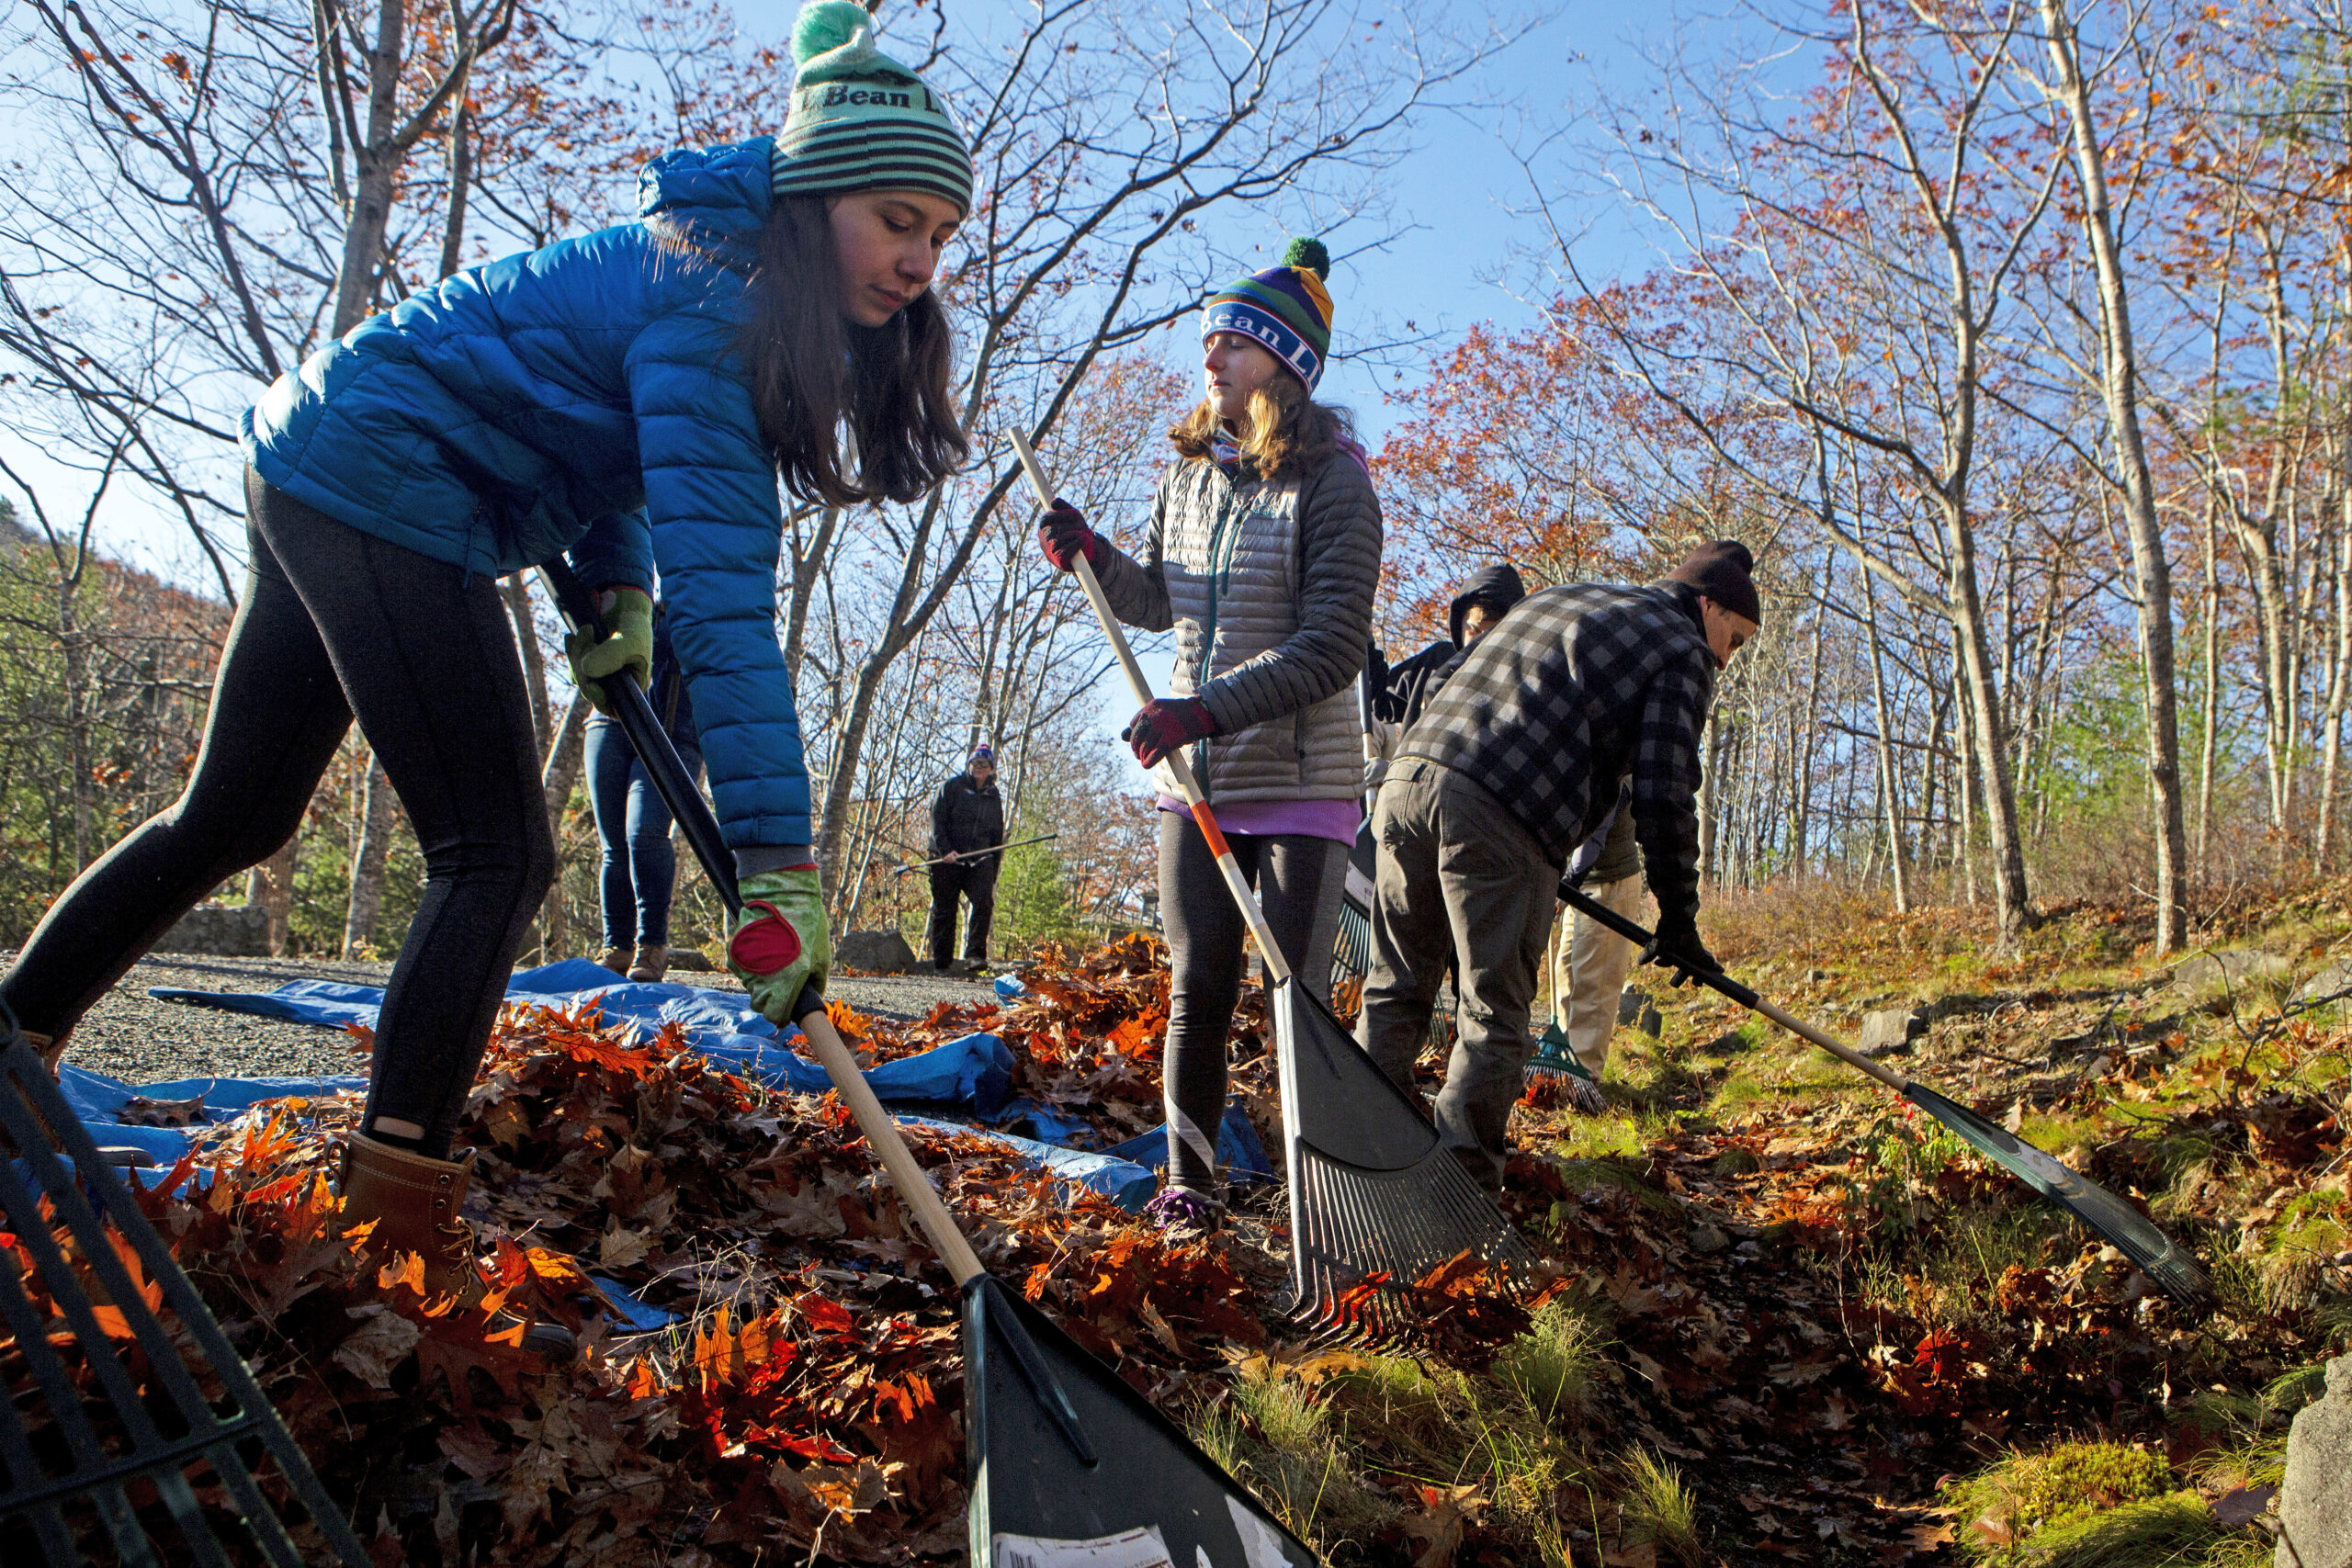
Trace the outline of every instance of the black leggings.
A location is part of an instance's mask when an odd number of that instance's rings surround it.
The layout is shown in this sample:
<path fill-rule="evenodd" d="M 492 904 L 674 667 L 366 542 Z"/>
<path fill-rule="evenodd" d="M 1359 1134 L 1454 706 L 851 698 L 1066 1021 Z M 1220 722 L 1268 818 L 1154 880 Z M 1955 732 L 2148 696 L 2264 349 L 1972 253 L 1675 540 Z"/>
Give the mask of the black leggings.
<path fill-rule="evenodd" d="M 274 853 L 297 829 L 355 715 L 413 822 L 427 865 L 427 886 L 391 974 L 379 1018 L 365 1127 L 385 1117 L 424 1129 L 413 1145 L 433 1158 L 446 1155 L 523 938 L 550 883 L 555 863 L 527 699 L 510 619 L 492 581 L 365 534 L 270 488 L 247 472 L 251 568 L 216 679 L 202 749 L 182 797 L 95 861 L 49 910 L 0 986 L 24 1028 L 62 1035 L 197 902 L 224 881 Z"/>
<path fill-rule="evenodd" d="M 1216 1190 L 1214 1150 L 1228 1087 L 1227 1041 L 1242 977 L 1245 923 L 1214 856 L 1191 816 L 1159 811 L 1159 903 L 1171 957 L 1170 1010 L 1163 1059 L 1164 1099 L 1169 1125 L 1170 1182 L 1201 1191 Z M 1227 834 L 1227 842 L 1244 876 L 1252 886 L 1286 963 L 1309 993 L 1327 1002 L 1348 844 L 1305 834 Z"/>

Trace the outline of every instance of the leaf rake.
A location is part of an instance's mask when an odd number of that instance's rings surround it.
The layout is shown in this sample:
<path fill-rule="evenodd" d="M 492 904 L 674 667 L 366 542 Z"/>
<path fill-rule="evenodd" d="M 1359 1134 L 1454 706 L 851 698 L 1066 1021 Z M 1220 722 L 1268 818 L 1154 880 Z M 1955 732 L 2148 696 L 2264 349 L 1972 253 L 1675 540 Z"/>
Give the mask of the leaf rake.
<path fill-rule="evenodd" d="M 895 1187 L 959 1290 L 962 1304 L 970 1562 L 976 1567 L 1193 1568 L 1198 1563 L 1317 1568 L 1320 1560 L 1143 1395 L 1002 1283 L 989 1275 L 828 1018 L 822 996 L 805 988 L 793 1008 L 798 1025 Z M 634 680 L 607 682 L 621 727 L 731 915 L 742 907 L 731 858 L 718 823 Z M 558 560 L 542 569 L 574 631 L 598 627 L 594 602 L 570 570 Z"/>
<path fill-rule="evenodd" d="M 322 1560 L 364 1568 L 369 1560 L 211 1314 L 6 1011 L 0 1008 L 0 1128 L 18 1156 L 0 1158 L 0 1224 L 14 1239 L 0 1250 L 0 1557 L 11 1562 L 267 1562 L 288 1568 Z M 268 1498 L 289 1499 L 307 1517 L 308 1531 L 290 1530 Z M 27 1411 L 48 1416 L 46 1429 L 27 1427 Z M 209 1398 L 199 1381 L 208 1372 L 221 1393 Z M 166 1306 L 178 1322 L 176 1333 L 158 1314 Z"/>
<path fill-rule="evenodd" d="M 1692 978 L 1822 1049 L 1913 1102 L 1992 1161 L 2059 1205 L 2128 1256 L 2139 1269 L 2182 1303 L 2195 1306 L 2209 1294 L 2210 1281 L 2192 1256 L 2125 1201 L 1930 1088 L 1901 1077 L 1724 975 L 1690 972 Z M 1561 894 L 1576 910 L 1639 945 L 1647 945 L 1652 934 L 1577 889 L 1564 887 Z"/>

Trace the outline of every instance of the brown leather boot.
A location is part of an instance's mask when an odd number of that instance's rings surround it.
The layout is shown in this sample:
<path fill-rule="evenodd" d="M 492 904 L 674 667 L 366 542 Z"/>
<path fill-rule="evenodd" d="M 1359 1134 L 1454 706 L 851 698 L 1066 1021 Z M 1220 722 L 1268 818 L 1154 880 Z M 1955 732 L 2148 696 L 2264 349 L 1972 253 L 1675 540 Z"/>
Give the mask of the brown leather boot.
<path fill-rule="evenodd" d="M 636 951 L 634 961 L 628 968 L 628 977 L 634 981 L 646 982 L 659 982 L 664 978 L 668 964 L 668 948 L 661 944 L 640 945 Z"/>
<path fill-rule="evenodd" d="M 606 949 L 597 961 L 601 965 L 627 977 L 635 959 L 635 949 L 616 946 Z"/>
<path fill-rule="evenodd" d="M 387 1258 L 413 1250 L 423 1258 L 423 1290 L 429 1298 L 454 1294 L 465 1308 L 478 1305 L 489 1290 L 474 1262 L 475 1240 L 471 1227 L 459 1216 L 470 1184 L 475 1151 L 467 1150 L 461 1161 L 436 1160 L 354 1133 L 347 1135 L 342 1194 L 346 1223 L 376 1220 L 368 1251 Z M 559 1325 L 535 1321 L 525 1336 L 524 1347 L 543 1356 L 568 1357 L 572 1348 L 571 1336 Z"/>

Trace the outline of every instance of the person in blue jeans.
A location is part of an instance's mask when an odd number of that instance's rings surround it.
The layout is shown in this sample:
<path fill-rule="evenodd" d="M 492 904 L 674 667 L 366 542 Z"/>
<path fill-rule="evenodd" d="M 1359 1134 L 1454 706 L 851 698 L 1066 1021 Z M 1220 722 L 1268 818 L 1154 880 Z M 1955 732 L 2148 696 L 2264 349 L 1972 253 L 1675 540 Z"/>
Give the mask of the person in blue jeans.
<path fill-rule="evenodd" d="M 661 981 L 669 963 L 669 930 L 677 862 L 671 836 L 672 817 L 649 772 L 613 717 L 600 712 L 592 716 L 585 731 L 584 758 L 593 815 L 601 843 L 600 897 L 605 950 L 598 962 L 635 981 Z M 691 704 L 669 634 L 667 601 L 655 605 L 650 701 L 689 779 L 699 775 L 702 757 Z"/>
<path fill-rule="evenodd" d="M 343 1144 L 341 1223 L 371 1222 L 370 1256 L 420 1254 L 425 1292 L 473 1305 L 489 1293 L 464 1212 L 477 1152 L 454 1146 L 477 1069 L 555 859 L 527 687 L 497 578 L 563 557 L 597 599 L 603 636 L 568 642 L 575 682 L 602 708 L 605 681 L 649 676 L 657 581 L 696 714 L 715 810 L 743 895 L 727 953 L 754 1008 L 779 1023 L 829 972 L 831 943 L 811 841 L 809 787 L 790 675 L 775 629 L 783 493 L 826 506 L 916 501 L 967 460 L 952 368 L 953 328 L 931 288 L 944 249 L 973 206 L 972 158 L 947 108 L 917 74 L 876 48 L 870 17 L 851 0 L 811 0 L 794 24 L 795 75 L 780 132 L 729 147 L 669 152 L 641 172 L 637 220 L 463 271 L 372 316 L 277 380 L 242 421 L 250 571 L 220 660 L 201 749 L 182 797 L 107 851 L 53 904 L 0 982 L 0 1000 L 52 1065 L 78 1020 L 199 898 L 288 841 L 356 719 L 417 832 L 427 878 L 379 1009 L 367 1100 Z"/>

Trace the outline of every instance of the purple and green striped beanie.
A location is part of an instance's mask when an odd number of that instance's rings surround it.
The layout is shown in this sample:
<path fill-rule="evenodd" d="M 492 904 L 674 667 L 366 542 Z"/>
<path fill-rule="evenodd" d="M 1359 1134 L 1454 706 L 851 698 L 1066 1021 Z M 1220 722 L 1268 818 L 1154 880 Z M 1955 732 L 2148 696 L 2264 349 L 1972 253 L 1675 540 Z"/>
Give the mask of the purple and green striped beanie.
<path fill-rule="evenodd" d="M 1291 241 L 1281 265 L 1244 276 L 1210 298 L 1201 321 L 1204 340 L 1217 333 L 1231 332 L 1247 335 L 1264 346 L 1300 378 L 1311 393 L 1316 389 L 1329 356 L 1333 304 L 1324 284 L 1330 265 L 1327 249 L 1318 239 L 1304 238 Z"/>
<path fill-rule="evenodd" d="M 876 48 L 870 15 L 852 0 L 810 0 L 797 14 L 791 41 L 797 70 L 785 127 L 775 141 L 772 160 L 773 188 L 777 195 L 814 195 L 864 189 L 911 187 L 944 197 L 968 215 L 975 178 L 968 150 L 946 107 L 913 72 Z"/>

